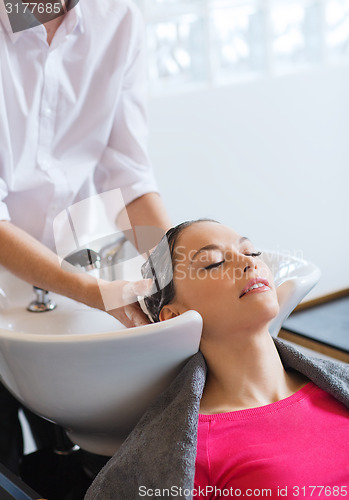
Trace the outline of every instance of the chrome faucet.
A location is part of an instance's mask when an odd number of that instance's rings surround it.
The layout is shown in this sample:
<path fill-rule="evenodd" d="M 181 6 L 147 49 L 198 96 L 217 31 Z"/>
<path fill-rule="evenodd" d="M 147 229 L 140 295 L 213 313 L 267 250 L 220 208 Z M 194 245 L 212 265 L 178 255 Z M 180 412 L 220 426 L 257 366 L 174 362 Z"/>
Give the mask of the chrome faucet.
<path fill-rule="evenodd" d="M 98 254 L 92 250 L 86 249 L 82 249 L 68 255 L 62 262 L 62 268 L 67 267 L 68 265 L 82 268 L 85 272 L 99 267 L 100 258 Z M 29 304 L 27 308 L 28 311 L 37 313 L 42 312 L 50 311 L 56 308 L 57 306 L 49 297 L 49 292 L 39 287 L 33 286 L 34 293 L 36 294 L 36 299 Z"/>
<path fill-rule="evenodd" d="M 86 272 L 88 272 L 94 269 L 99 269 L 101 260 L 99 253 L 95 252 L 94 250 L 88 249 L 81 249 L 71 253 L 63 259 L 61 267 L 67 269 L 67 263 L 78 268 L 80 268 Z"/>
<path fill-rule="evenodd" d="M 69 265 L 73 266 L 86 272 L 98 269 L 98 277 L 110 281 L 120 278 L 115 270 L 115 265 L 123 260 L 125 256 L 124 247 L 127 240 L 125 236 L 121 235 L 116 240 L 109 242 L 100 248 L 98 252 L 90 249 L 81 249 L 73 252 L 64 258 L 61 265 L 63 269 L 69 269 Z"/>
<path fill-rule="evenodd" d="M 125 243 L 129 240 L 123 235 L 111 242 L 105 245 L 100 249 L 99 253 L 101 261 L 100 272 L 100 278 L 109 281 L 113 281 L 117 279 L 122 279 L 122 276 L 117 272 L 116 268 L 116 264 L 120 263 L 125 257 Z"/>
<path fill-rule="evenodd" d="M 71 270 L 71 265 L 86 272 L 92 271 L 96 269 L 98 270 L 98 277 L 107 281 L 112 281 L 116 279 L 120 279 L 123 277 L 116 271 L 116 264 L 125 259 L 125 248 L 124 246 L 127 241 L 127 239 L 123 234 L 118 236 L 115 240 L 110 241 L 100 248 L 97 252 L 91 249 L 80 249 L 70 254 L 64 258 L 61 265 L 63 269 Z"/>
<path fill-rule="evenodd" d="M 84 272 L 89 272 L 98 268 L 98 277 L 107 281 L 112 281 L 123 277 L 116 271 L 116 265 L 125 258 L 125 250 L 124 246 L 127 241 L 126 237 L 122 235 L 115 240 L 105 245 L 97 252 L 90 249 L 80 249 L 71 253 L 62 260 L 61 268 L 72 271 L 72 266 Z M 49 292 L 40 288 L 32 286 L 37 298 L 28 305 L 27 310 L 31 312 L 43 312 L 52 310 L 57 307 L 55 303 L 51 301 L 48 295 Z"/>
<path fill-rule="evenodd" d="M 36 295 L 36 299 L 34 300 L 28 305 L 27 310 L 31 312 L 36 312 L 34 313 L 50 311 L 57 307 L 55 303 L 50 300 L 49 295 L 48 297 L 49 292 L 33 285 L 33 290 Z"/>

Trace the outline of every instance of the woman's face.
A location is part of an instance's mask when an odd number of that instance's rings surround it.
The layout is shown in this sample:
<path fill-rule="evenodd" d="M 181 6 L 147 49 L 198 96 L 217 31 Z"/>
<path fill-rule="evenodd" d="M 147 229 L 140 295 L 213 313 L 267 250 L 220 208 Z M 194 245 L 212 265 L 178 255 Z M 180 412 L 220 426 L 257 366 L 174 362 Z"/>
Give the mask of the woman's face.
<path fill-rule="evenodd" d="M 256 254 L 257 250 L 250 241 L 229 228 L 218 223 L 202 221 L 185 228 L 180 235 L 175 248 L 174 282 L 175 290 L 175 298 L 171 303 L 164 307 L 160 314 L 160 320 L 167 319 L 172 315 L 179 314 L 191 309 L 198 311 L 203 318 L 205 332 L 217 332 L 222 330 L 254 330 L 264 326 L 277 315 L 279 308 L 273 278 L 270 270 Z"/>

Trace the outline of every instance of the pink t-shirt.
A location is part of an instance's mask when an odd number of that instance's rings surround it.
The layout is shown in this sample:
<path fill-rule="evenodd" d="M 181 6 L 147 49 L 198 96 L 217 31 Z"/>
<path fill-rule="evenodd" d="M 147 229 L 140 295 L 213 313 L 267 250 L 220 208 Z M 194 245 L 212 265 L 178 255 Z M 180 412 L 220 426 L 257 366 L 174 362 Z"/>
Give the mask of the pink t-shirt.
<path fill-rule="evenodd" d="M 198 438 L 194 498 L 206 499 L 229 498 L 278 498 L 287 497 L 305 499 L 349 497 L 349 410 L 341 403 L 311 382 L 288 398 L 262 407 L 210 415 L 199 415 Z"/>

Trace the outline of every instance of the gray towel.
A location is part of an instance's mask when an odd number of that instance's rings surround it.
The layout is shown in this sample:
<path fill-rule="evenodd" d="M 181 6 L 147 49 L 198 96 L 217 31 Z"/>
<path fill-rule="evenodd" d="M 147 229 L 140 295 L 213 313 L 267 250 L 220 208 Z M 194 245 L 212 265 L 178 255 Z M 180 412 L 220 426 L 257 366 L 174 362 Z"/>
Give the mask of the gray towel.
<path fill-rule="evenodd" d="M 194 486 L 195 465 L 199 406 L 206 378 L 206 364 L 200 352 L 193 356 L 173 382 L 151 405 L 123 444 L 98 475 L 87 492 L 84 500 L 134 500 L 144 497 L 145 489 L 168 489 L 169 493 L 162 497 L 157 494 L 156 498 L 180 498 L 192 500 L 191 492 Z M 309 358 L 279 339 L 274 340 L 284 366 L 294 369 L 304 374 L 318 386 L 328 392 L 349 407 L 349 365 L 316 358 Z"/>

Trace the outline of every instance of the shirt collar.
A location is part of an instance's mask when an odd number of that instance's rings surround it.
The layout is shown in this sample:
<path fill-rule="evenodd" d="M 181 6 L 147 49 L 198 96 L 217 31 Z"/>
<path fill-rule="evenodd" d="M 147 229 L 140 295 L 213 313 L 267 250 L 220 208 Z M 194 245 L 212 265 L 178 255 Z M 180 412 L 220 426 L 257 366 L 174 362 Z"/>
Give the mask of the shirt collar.
<path fill-rule="evenodd" d="M 82 14 L 80 5 L 79 3 L 65 15 L 65 19 L 62 21 L 65 25 L 67 33 L 71 33 L 76 27 L 82 34 L 84 31 L 84 26 Z M 0 0 L 0 33 L 3 29 L 8 33 L 10 40 L 11 38 L 12 43 L 16 43 L 21 36 L 29 30 L 18 31 L 20 32 L 13 33 L 12 29 L 5 7 L 6 0 Z M 39 24 L 30 28 L 29 27 L 30 31 L 40 29 L 42 25 Z M 30 12 L 28 16 L 33 16 Z"/>

